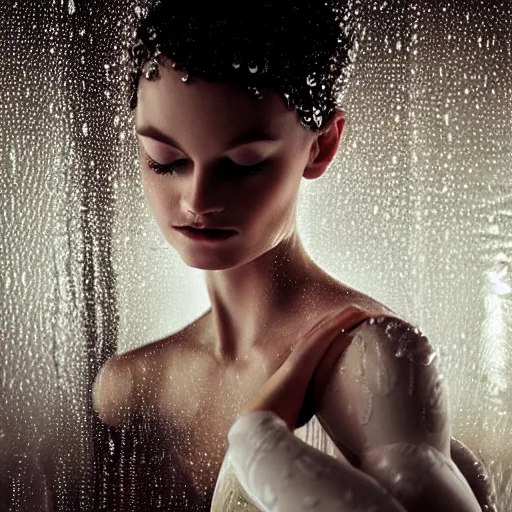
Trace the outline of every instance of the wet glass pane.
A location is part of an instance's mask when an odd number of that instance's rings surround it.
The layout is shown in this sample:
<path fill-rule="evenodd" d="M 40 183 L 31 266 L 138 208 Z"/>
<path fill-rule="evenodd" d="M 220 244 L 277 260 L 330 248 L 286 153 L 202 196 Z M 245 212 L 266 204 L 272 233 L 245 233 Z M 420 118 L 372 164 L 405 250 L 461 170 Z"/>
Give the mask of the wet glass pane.
<path fill-rule="evenodd" d="M 211 364 L 195 355 L 211 343 L 212 333 L 201 319 L 183 331 L 210 308 L 210 291 L 205 282 L 205 252 L 191 253 L 174 232 L 166 239 L 155 220 L 184 225 L 185 216 L 171 218 L 150 208 L 145 193 L 135 131 L 135 118 L 124 92 L 123 45 L 143 11 L 142 2 L 48 0 L 41 2 L 8 1 L 0 8 L 1 90 L 0 151 L 2 335 L 0 395 L 3 413 L 0 422 L 0 502 L 7 511 L 174 510 L 208 510 L 226 448 L 226 435 L 238 406 L 250 398 L 251 382 L 215 378 Z M 454 2 L 437 7 L 428 1 L 350 1 L 348 9 L 357 21 L 357 55 L 344 100 L 346 122 L 336 156 L 321 178 L 301 180 L 297 206 L 297 230 L 308 254 L 324 271 L 341 283 L 373 298 L 419 327 L 439 350 L 441 371 L 449 387 L 452 435 L 468 446 L 487 468 L 498 496 L 498 511 L 512 509 L 511 387 L 512 363 L 512 181 L 510 170 L 512 151 L 512 6 L 508 3 Z M 106 400 L 120 412 L 103 421 L 93 407 L 93 387 L 102 366 L 118 353 L 116 372 L 104 375 Z M 313 417 L 297 435 L 333 456 L 337 449 Z M 247 274 L 240 273 L 239 289 L 254 287 Z M 160 176 L 159 187 L 177 187 L 171 176 Z M 177 159 L 184 155 L 160 150 L 160 159 Z M 132 415 L 127 397 L 135 397 L 140 411 Z M 254 331 L 254 310 L 245 331 Z M 192 127 L 180 127 L 180 138 Z M 244 508 L 232 499 L 232 510 Z M 241 219 L 248 211 L 239 204 Z"/>

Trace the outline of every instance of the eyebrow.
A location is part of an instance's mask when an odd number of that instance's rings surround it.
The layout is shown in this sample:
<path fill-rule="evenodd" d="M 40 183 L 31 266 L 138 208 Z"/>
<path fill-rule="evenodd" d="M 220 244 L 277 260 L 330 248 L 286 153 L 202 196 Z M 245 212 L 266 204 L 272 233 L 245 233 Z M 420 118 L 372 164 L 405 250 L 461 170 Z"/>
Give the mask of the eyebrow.
<path fill-rule="evenodd" d="M 234 138 L 228 146 L 226 150 L 232 149 L 238 146 L 255 142 L 266 141 L 277 141 L 280 139 L 269 132 L 258 130 L 251 130 Z M 144 125 L 141 127 L 136 127 L 136 131 L 139 135 L 151 138 L 167 145 L 174 147 L 184 153 L 186 153 L 173 138 L 165 134 L 155 127 L 150 125 Z"/>

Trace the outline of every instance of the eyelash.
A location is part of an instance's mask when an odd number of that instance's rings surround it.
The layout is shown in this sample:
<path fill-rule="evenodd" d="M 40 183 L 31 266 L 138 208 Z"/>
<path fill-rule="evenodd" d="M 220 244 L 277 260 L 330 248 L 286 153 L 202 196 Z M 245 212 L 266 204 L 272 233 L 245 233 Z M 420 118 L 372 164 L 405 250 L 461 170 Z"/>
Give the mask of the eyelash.
<path fill-rule="evenodd" d="M 155 161 L 146 154 L 146 160 L 148 167 L 158 174 L 171 174 L 172 176 L 176 176 L 176 171 L 179 166 L 179 162 L 184 162 L 184 159 L 180 159 L 175 162 L 171 164 L 161 164 Z M 244 174 L 251 176 L 255 175 L 262 171 L 268 161 L 265 160 L 254 165 L 248 166 L 239 165 L 232 161 L 228 159 L 230 163 L 229 165 L 242 170 Z"/>

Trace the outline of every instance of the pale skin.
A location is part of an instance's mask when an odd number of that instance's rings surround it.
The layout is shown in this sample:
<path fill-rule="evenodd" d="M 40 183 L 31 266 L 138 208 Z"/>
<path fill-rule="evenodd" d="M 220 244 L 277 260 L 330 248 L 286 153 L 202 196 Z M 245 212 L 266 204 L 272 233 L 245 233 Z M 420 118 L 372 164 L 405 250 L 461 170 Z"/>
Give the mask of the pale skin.
<path fill-rule="evenodd" d="M 286 389 L 283 373 L 293 359 L 283 362 L 303 334 L 328 314 L 359 303 L 370 304 L 377 311 L 387 310 L 375 300 L 337 281 L 320 268 L 305 251 L 296 229 L 296 204 L 301 179 L 317 179 L 326 172 L 338 149 L 345 123 L 344 114 L 338 111 L 323 132 L 315 133 L 301 126 L 294 111 L 287 109 L 283 99 L 274 91 L 266 91 L 262 100 L 254 99 L 234 85 L 208 82 L 195 78 L 189 83 L 183 83 L 181 73 L 173 69 L 169 60 L 163 58 L 158 81 L 140 79 L 135 122 L 142 180 L 149 207 L 163 236 L 188 266 L 203 269 L 211 308 L 200 320 L 168 339 L 151 344 L 151 351 L 144 348 L 114 358 L 107 363 L 94 388 L 95 408 L 107 424 L 118 426 L 127 421 L 131 412 L 142 409 L 155 396 L 151 406 L 172 409 L 171 400 L 179 398 L 159 378 L 141 379 L 141 372 L 156 366 L 162 374 L 169 370 L 182 347 L 198 380 L 209 389 L 208 398 L 214 412 L 224 406 L 222 392 L 213 397 L 211 390 L 231 390 L 237 396 L 224 424 L 219 420 L 218 437 L 224 439 L 231 424 L 241 412 L 266 408 L 282 414 L 280 402 L 274 398 Z M 487 503 L 489 491 L 479 479 L 474 456 L 458 442 L 452 439 L 452 455 L 481 504 Z M 236 235 L 221 243 L 210 245 L 188 239 L 172 227 L 197 223 L 238 231 Z M 147 156 L 160 164 L 177 163 L 175 176 L 157 173 L 148 166 Z M 255 131 L 268 133 L 276 140 L 256 140 L 233 146 L 233 140 Z M 246 175 L 242 166 L 251 166 L 263 161 L 268 162 L 257 175 Z M 315 368 L 311 367 L 299 377 L 306 385 Z M 155 127 L 161 135 L 148 131 L 147 126 Z M 181 377 L 173 367 L 174 383 Z M 210 459 L 217 465 L 221 463 L 212 453 Z M 189 378 L 185 367 L 182 380 Z"/>

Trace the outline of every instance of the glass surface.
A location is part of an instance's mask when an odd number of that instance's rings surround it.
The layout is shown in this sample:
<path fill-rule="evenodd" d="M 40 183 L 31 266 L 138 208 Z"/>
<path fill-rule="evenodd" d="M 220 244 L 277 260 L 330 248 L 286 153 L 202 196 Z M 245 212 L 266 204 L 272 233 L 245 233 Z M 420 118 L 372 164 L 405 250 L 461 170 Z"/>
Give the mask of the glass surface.
<path fill-rule="evenodd" d="M 125 15 L 135 9 L 136 2 L 76 2 L 63 0 L 36 2 L 7 1 L 0 8 L 1 89 L 0 150 L 2 336 L 0 379 L 0 500 L 5 510 L 57 511 L 136 510 L 137 492 L 144 485 L 152 487 L 155 510 L 170 485 L 148 460 L 138 440 L 144 439 L 158 455 L 159 441 L 143 418 L 135 430 L 106 428 L 92 411 L 91 387 L 100 367 L 114 353 L 125 353 L 176 332 L 209 308 L 201 270 L 188 268 L 160 234 L 143 196 L 132 116 L 120 93 L 119 63 Z M 298 208 L 298 230 L 313 259 L 341 282 L 374 297 L 418 326 L 440 350 L 442 371 L 449 385 L 454 436 L 467 445 L 488 468 L 497 491 L 500 511 L 512 510 L 512 398 L 512 177 L 509 166 L 512 159 L 512 7 L 510 3 L 453 2 L 442 7 L 399 0 L 359 4 L 360 28 L 359 53 L 345 102 L 348 119 L 336 159 L 321 179 L 302 182 Z M 330 442 L 323 433 L 315 444 L 327 451 Z"/>

